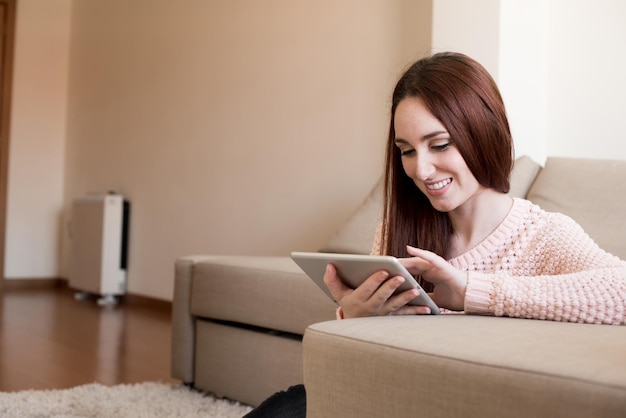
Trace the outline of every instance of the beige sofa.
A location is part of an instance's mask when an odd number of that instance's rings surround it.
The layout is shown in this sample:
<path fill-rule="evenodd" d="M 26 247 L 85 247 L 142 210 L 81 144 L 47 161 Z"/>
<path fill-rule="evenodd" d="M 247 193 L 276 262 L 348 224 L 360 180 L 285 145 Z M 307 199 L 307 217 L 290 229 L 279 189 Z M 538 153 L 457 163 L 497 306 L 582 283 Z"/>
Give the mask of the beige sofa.
<path fill-rule="evenodd" d="M 463 315 L 366 318 L 334 321 L 336 306 L 286 257 L 190 256 L 177 259 L 173 309 L 172 376 L 197 388 L 255 406 L 274 392 L 304 381 L 307 391 L 308 417 L 331 417 L 599 417 L 626 416 L 626 326 L 590 325 Z M 526 197 L 548 210 L 561 211 L 576 219 L 602 247 L 626 260 L 626 224 L 623 220 L 625 196 L 626 161 L 549 158 L 543 168 L 526 158 L 519 158 L 512 176 L 512 195 Z M 368 253 L 379 216 L 381 188 L 377 185 L 356 213 L 330 240 L 324 251 Z"/>

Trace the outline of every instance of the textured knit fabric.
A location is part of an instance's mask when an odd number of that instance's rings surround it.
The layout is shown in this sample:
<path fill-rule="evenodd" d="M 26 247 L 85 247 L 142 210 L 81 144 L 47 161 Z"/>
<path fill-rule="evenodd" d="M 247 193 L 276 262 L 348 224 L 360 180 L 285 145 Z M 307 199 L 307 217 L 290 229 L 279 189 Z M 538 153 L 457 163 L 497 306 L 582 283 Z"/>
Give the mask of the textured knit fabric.
<path fill-rule="evenodd" d="M 516 198 L 510 212 L 499 226 L 484 240 L 474 248 L 448 261 L 456 268 L 469 272 L 464 305 L 465 313 L 576 322 L 615 324 L 626 324 L 626 262 L 602 250 L 582 229 L 576 222 L 563 214 L 546 212 L 529 201 Z M 379 227 L 372 252 L 380 255 L 381 239 Z"/>

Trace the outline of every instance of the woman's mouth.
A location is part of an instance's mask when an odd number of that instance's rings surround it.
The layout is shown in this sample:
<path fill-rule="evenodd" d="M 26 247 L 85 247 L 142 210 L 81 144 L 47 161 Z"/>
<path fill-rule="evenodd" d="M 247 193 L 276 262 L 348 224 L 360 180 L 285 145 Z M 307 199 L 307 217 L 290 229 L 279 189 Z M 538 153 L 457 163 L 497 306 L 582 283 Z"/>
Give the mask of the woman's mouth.
<path fill-rule="evenodd" d="M 428 190 L 437 191 L 442 189 L 448 185 L 452 182 L 452 178 L 447 178 L 449 179 L 444 180 L 434 183 L 425 185 Z"/>

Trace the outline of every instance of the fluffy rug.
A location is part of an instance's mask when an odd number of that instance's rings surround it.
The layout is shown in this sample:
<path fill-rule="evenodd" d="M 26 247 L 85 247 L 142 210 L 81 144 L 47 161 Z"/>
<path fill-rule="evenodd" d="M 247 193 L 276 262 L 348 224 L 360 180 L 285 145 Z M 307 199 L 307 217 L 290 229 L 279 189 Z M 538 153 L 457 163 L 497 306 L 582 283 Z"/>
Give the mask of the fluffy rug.
<path fill-rule="evenodd" d="M 0 393 L 0 417 L 53 417 L 57 418 L 114 417 L 151 418 L 156 417 L 174 417 L 239 418 L 252 409 L 250 407 L 230 401 L 216 398 L 188 388 L 184 386 L 150 382 L 145 383 L 108 386 L 95 383 L 62 390 L 32 390 L 9 393 Z"/>

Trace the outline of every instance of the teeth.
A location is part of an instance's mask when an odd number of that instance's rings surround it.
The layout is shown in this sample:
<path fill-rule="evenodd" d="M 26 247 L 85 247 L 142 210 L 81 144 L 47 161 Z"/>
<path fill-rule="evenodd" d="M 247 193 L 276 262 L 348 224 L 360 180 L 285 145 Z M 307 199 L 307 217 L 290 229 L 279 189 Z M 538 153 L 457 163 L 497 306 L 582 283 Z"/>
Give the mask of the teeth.
<path fill-rule="evenodd" d="M 427 188 L 431 190 L 437 190 L 441 189 L 447 185 L 451 183 L 452 180 L 451 179 L 447 179 L 431 185 L 426 185 Z"/>

